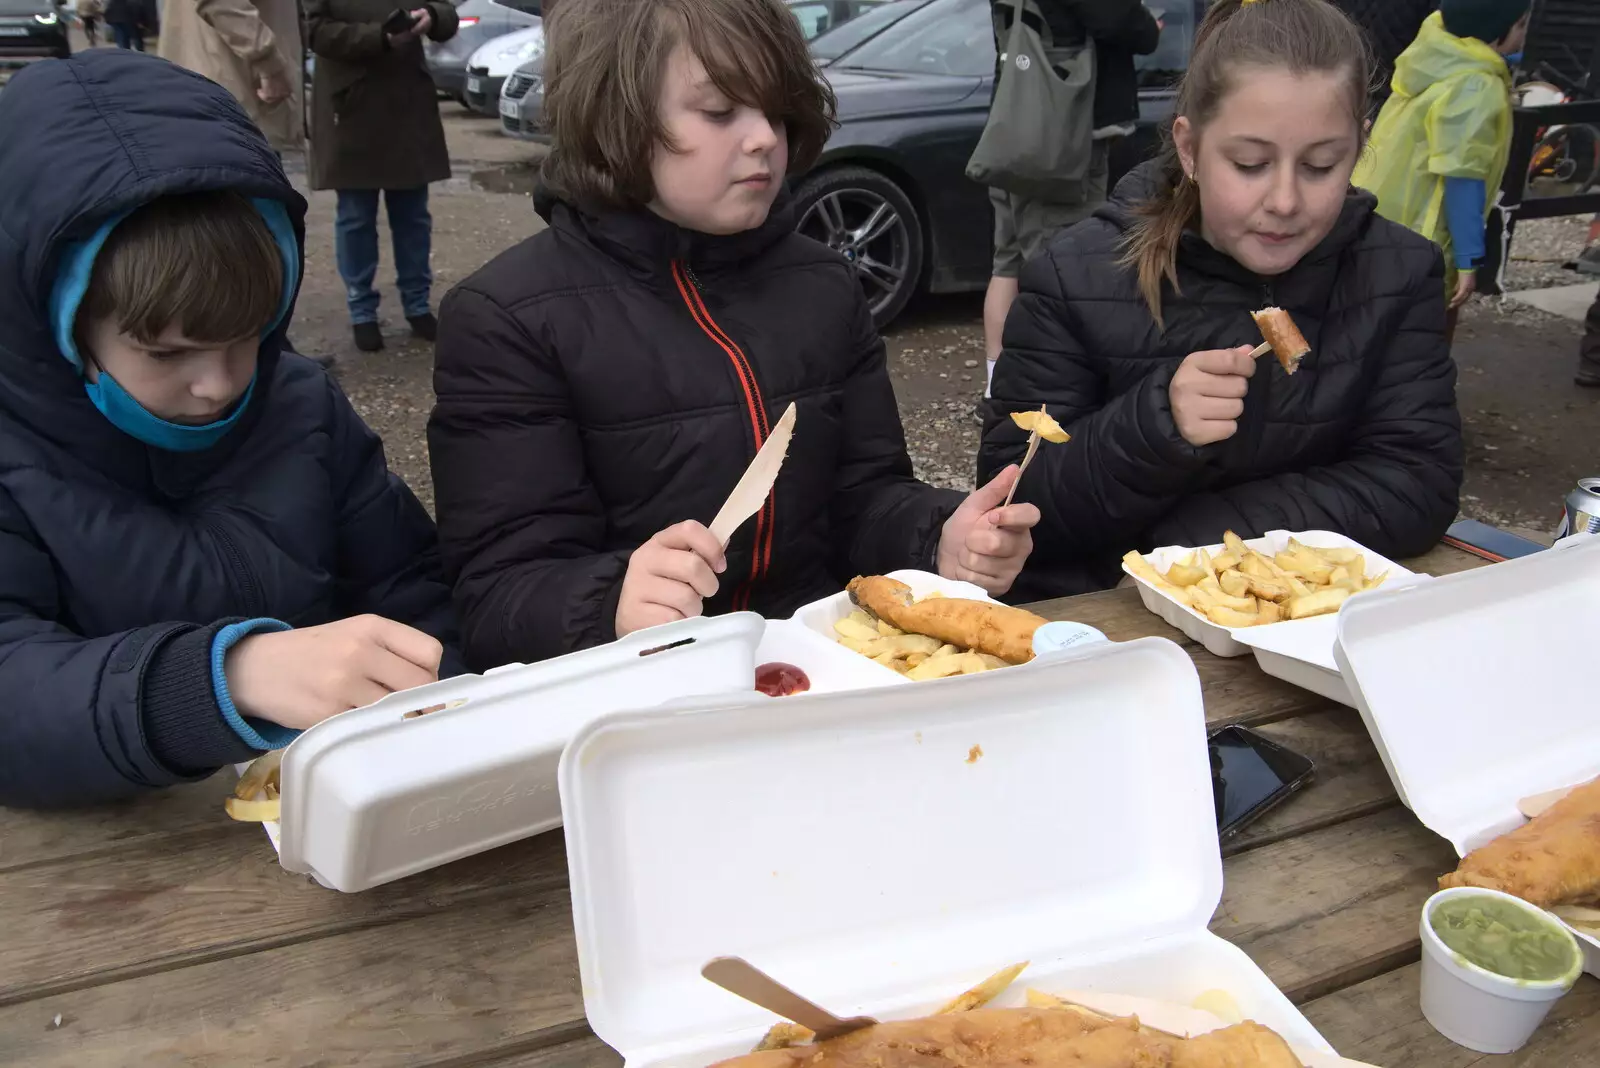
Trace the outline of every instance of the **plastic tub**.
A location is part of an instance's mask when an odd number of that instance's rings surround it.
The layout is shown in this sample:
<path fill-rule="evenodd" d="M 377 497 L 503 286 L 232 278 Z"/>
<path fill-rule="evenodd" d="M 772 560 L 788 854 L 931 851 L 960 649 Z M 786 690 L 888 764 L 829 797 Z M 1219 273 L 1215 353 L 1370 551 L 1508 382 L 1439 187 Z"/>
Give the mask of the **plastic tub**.
<path fill-rule="evenodd" d="M 1422 944 L 1421 1005 L 1424 1016 L 1439 1033 L 1456 1044 L 1485 1054 L 1510 1054 L 1520 1049 L 1538 1028 L 1554 1003 L 1570 990 L 1583 969 L 1583 957 L 1576 939 L 1558 920 L 1538 908 L 1500 891 L 1467 887 L 1442 890 L 1429 898 L 1422 911 L 1420 930 Z M 1571 943 L 1573 964 L 1566 975 L 1555 980 L 1541 982 L 1510 979 L 1478 966 L 1449 949 L 1433 930 L 1429 918 L 1440 903 L 1454 898 L 1475 896 L 1504 900 L 1545 921 L 1553 931 L 1561 931 Z"/>

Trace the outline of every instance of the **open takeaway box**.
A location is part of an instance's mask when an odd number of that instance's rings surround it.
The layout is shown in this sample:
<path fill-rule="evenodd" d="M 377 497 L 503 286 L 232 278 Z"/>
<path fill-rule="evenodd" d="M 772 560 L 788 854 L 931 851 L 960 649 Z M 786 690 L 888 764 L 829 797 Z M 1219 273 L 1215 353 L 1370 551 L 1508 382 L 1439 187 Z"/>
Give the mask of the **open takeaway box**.
<path fill-rule="evenodd" d="M 617 642 L 531 665 L 512 665 L 409 690 L 333 718 L 300 735 L 282 756 L 280 819 L 263 825 L 286 871 L 312 875 L 322 885 L 345 892 L 360 891 L 554 829 L 562 822 L 555 775 L 561 750 L 579 727 L 601 716 L 626 709 L 649 710 L 697 696 L 730 694 L 753 699 L 757 666 L 778 660 L 800 666 L 818 693 L 905 684 L 902 676 L 834 642 L 830 626 L 851 609 L 844 593 L 810 604 L 790 620 L 768 622 L 752 613 L 688 620 L 639 632 Z M 902 573 L 920 594 L 984 598 L 982 589 L 918 572 Z"/>
<path fill-rule="evenodd" d="M 1595 654 L 1595 639 L 1586 626 L 1589 613 L 1600 600 L 1600 537 L 1436 580 L 1394 593 L 1379 591 L 1348 601 L 1339 615 L 1335 657 L 1400 798 L 1425 826 L 1447 839 L 1461 856 L 1524 823 L 1519 800 L 1593 779 L 1600 773 L 1600 720 L 1585 698 L 1581 677 Z M 1576 930 L 1590 974 L 1600 975 L 1600 941 Z"/>
<path fill-rule="evenodd" d="M 1243 952 L 1207 931 L 1223 887 L 1200 684 L 1190 657 L 1167 639 L 1097 644 L 985 674 L 851 692 L 794 696 L 781 706 L 742 697 L 683 704 L 680 714 L 617 714 L 583 726 L 562 756 L 560 780 L 585 1009 L 593 1029 L 635 1068 L 699 1068 L 752 1049 L 774 1018 L 700 978 L 701 968 L 715 956 L 738 955 L 844 1016 L 916 1017 L 1005 964 L 1028 959 L 1032 966 L 996 1005 L 1020 1005 L 1025 986 L 1134 994 L 1185 1004 L 1208 990 L 1227 990 L 1248 1016 L 1298 1045 L 1325 1051 L 1329 1046 Z"/>

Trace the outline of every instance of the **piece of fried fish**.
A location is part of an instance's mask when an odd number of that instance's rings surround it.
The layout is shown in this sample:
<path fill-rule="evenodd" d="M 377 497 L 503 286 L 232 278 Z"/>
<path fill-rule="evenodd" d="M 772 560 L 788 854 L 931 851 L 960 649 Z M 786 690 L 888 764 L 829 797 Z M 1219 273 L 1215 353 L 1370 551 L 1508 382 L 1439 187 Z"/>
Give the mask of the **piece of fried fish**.
<path fill-rule="evenodd" d="M 1498 890 L 1541 907 L 1563 904 L 1590 903 L 1600 898 L 1600 779 L 1578 787 L 1530 822 L 1468 853 L 1454 872 L 1439 879 L 1440 888 L 1475 887 Z"/>
<path fill-rule="evenodd" d="M 754 1053 L 722 1062 L 714 1068 L 1303 1068 L 1286 1043 L 1270 1029 L 1247 1022 L 1187 1040 L 1142 1028 L 1136 1018 L 1104 1018 L 1067 1009 L 1022 1009 L 991 1009 L 880 1024 L 822 1043 Z"/>

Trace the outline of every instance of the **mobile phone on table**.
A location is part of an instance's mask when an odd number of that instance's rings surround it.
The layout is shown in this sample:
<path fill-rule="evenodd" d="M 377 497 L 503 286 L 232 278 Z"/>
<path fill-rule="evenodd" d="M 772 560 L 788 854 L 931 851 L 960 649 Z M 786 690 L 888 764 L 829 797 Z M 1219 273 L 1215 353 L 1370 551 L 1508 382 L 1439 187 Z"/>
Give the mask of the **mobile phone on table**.
<path fill-rule="evenodd" d="M 407 32 L 415 25 L 416 21 L 408 10 L 401 8 L 396 8 L 388 17 L 383 24 L 382 28 L 385 35 L 394 36 Z"/>
<path fill-rule="evenodd" d="M 1300 790 L 1313 779 L 1315 765 L 1310 759 L 1272 741 L 1255 730 L 1231 724 L 1210 732 L 1208 738 L 1216 816 L 1220 841 L 1226 842 Z"/>
<path fill-rule="evenodd" d="M 1547 549 L 1544 545 L 1475 520 L 1465 519 L 1454 523 L 1446 532 L 1443 542 L 1493 562 L 1501 562 L 1526 556 Z"/>

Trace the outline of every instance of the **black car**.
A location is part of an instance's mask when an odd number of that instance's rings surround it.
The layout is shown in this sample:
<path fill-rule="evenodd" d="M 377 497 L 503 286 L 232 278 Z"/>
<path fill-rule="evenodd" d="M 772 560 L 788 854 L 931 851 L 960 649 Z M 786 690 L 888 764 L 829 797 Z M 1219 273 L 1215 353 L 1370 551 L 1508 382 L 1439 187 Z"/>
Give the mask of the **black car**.
<path fill-rule="evenodd" d="M 61 5 L 51 0 L 0 0 L 0 63 L 11 60 L 40 57 L 68 57 L 72 53 L 68 34 L 69 15 Z"/>
<path fill-rule="evenodd" d="M 825 72 L 838 97 L 840 126 L 809 173 L 793 176 L 802 232 L 839 250 L 856 265 L 880 328 L 895 318 L 915 293 L 968 291 L 986 287 L 992 268 L 993 219 L 986 189 L 965 176 L 965 168 L 985 125 L 992 94 L 996 59 L 989 0 L 929 0 L 825 65 Z M 1120 144 L 1112 159 L 1112 181 L 1157 150 L 1162 125 L 1171 118 L 1177 80 L 1185 67 L 1194 31 L 1210 0 L 1178 0 L 1162 13 L 1162 42 L 1156 53 L 1139 58 L 1141 114 L 1137 133 Z M 829 33 L 812 44 L 826 49 Z M 850 23 L 833 32 L 848 33 Z"/>

